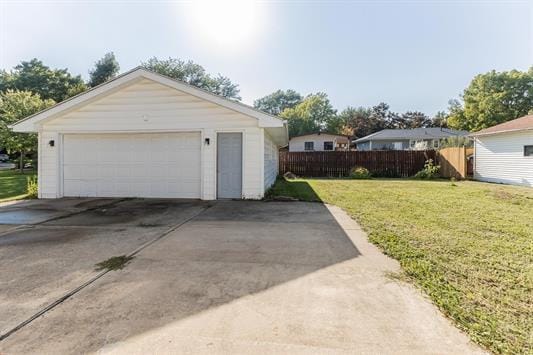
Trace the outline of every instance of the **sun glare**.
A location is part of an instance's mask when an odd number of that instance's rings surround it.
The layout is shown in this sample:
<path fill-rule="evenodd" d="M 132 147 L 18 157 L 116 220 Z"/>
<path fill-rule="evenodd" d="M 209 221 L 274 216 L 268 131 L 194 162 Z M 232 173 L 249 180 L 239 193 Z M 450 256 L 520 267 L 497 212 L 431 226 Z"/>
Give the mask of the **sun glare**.
<path fill-rule="evenodd" d="M 187 15 L 195 33 L 200 35 L 211 44 L 217 44 L 215 45 L 237 47 L 250 42 L 257 34 L 260 28 L 260 18 L 256 2 L 252 0 L 197 0 L 190 3 L 189 12 Z"/>

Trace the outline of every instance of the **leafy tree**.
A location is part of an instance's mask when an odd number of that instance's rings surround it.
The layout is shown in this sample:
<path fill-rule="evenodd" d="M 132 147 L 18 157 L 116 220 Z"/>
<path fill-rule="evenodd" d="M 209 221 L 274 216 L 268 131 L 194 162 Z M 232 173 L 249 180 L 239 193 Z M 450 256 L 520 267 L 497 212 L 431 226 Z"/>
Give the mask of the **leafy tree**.
<path fill-rule="evenodd" d="M 375 106 L 370 109 L 370 120 L 374 121 L 374 125 L 378 131 L 384 129 L 390 128 L 394 128 L 394 126 L 399 124 L 400 116 L 390 110 L 390 106 L 387 104 L 382 102 Z"/>
<path fill-rule="evenodd" d="M 389 104 L 381 103 L 371 108 L 357 107 L 359 108 L 349 107 L 342 111 L 339 115 L 345 123 L 345 127 L 347 131 L 351 131 L 352 135 L 358 138 L 360 138 L 376 132 L 393 126 L 393 121 L 397 121 L 399 117 L 398 115 L 390 111 Z"/>
<path fill-rule="evenodd" d="M 254 101 L 254 107 L 258 109 L 269 113 L 274 115 L 278 115 L 286 109 L 295 107 L 297 105 L 302 102 L 303 98 L 300 94 L 293 90 L 289 89 L 284 91 L 282 90 L 278 90 L 268 95 Z"/>
<path fill-rule="evenodd" d="M 33 133 L 17 133 L 12 131 L 8 126 L 19 120 L 51 106 L 56 102 L 50 99 L 41 99 L 39 95 L 28 91 L 17 91 L 7 90 L 9 91 L 0 93 L 0 146 L 4 147 L 9 153 L 20 153 L 20 169 L 23 173 L 24 159 L 26 154 L 36 151 L 37 145 L 37 135 Z"/>
<path fill-rule="evenodd" d="M 533 106 L 533 66 L 526 72 L 515 70 L 504 72 L 491 71 L 484 74 L 477 75 L 463 92 L 462 98 L 463 104 L 457 100 L 452 100 L 449 107 L 450 115 L 448 121 L 449 127 L 474 131 L 480 130 L 527 114 Z"/>
<path fill-rule="evenodd" d="M 163 60 L 154 57 L 145 62 L 141 63 L 141 66 L 147 69 L 172 78 L 183 81 L 190 84 L 230 99 L 240 100 L 238 85 L 232 83 L 230 79 L 219 74 L 214 77 L 207 73 L 202 66 L 191 61 L 186 62 L 182 60 L 174 58 Z"/>
<path fill-rule="evenodd" d="M 0 71 L 0 93 L 9 90 L 30 91 L 37 94 L 44 99 L 51 99 L 57 102 L 61 101 L 84 91 L 87 87 L 80 76 L 72 76 L 67 69 L 52 69 L 45 65 L 40 61 L 36 59 L 28 61 L 23 61 L 12 70 L 8 72 L 4 70 Z"/>
<path fill-rule="evenodd" d="M 352 132 L 354 136 L 360 138 L 384 129 L 406 129 L 426 127 L 431 127 L 434 123 L 428 116 L 421 112 L 417 111 L 408 111 L 400 115 L 391 111 L 389 105 L 385 103 L 381 103 L 371 108 L 367 108 L 361 107 L 357 108 L 349 107 L 340 113 L 340 116 L 345 125 L 345 129 Z"/>
<path fill-rule="evenodd" d="M 443 111 L 440 111 L 432 118 L 431 122 L 432 120 L 431 126 L 434 127 L 441 127 L 446 128 L 448 127 L 447 123 L 448 115 L 447 113 Z"/>
<path fill-rule="evenodd" d="M 289 128 L 289 136 L 294 136 L 309 133 L 326 129 L 329 122 L 336 119 L 336 111 L 332 106 L 326 94 L 325 93 L 309 94 L 303 101 L 294 107 L 285 109 L 280 115 L 280 117 L 287 119 Z"/>
<path fill-rule="evenodd" d="M 375 121 L 370 119 L 370 115 L 371 113 L 370 109 L 362 107 L 354 108 L 356 107 L 348 107 L 339 114 L 340 118 L 345 124 L 345 128 L 344 132 L 354 136 L 360 138 L 375 132 L 380 129 L 375 126 Z"/>
<path fill-rule="evenodd" d="M 393 127 L 396 128 L 405 129 L 420 128 L 431 127 L 432 123 L 431 119 L 423 113 L 418 111 L 407 111 L 400 116 L 400 120 L 401 124 Z"/>
<path fill-rule="evenodd" d="M 89 86 L 93 87 L 105 82 L 115 77 L 118 73 L 120 69 L 119 63 L 118 63 L 113 52 L 109 52 L 104 55 L 105 56 L 95 63 L 95 67 L 89 73 L 90 75 Z"/>

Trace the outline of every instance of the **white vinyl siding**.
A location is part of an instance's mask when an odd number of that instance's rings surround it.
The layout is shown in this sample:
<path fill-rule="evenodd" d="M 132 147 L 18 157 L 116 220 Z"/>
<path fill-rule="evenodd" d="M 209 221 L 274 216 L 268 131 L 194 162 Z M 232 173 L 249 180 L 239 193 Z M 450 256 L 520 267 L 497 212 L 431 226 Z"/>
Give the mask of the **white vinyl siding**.
<path fill-rule="evenodd" d="M 291 138 L 289 142 L 289 152 L 298 152 L 309 151 L 309 149 L 306 149 L 306 142 L 312 142 L 313 146 L 312 151 L 324 151 L 324 142 L 333 142 L 333 149 L 334 151 L 337 143 L 337 136 L 324 133 L 320 134 L 312 134 Z"/>
<path fill-rule="evenodd" d="M 81 108 L 46 123 L 44 129 L 52 131 L 100 131 L 104 128 L 109 131 L 168 130 L 196 130 L 200 128 L 234 128 L 257 127 L 257 120 L 183 92 L 178 91 L 147 79 L 142 80 L 108 95 Z"/>
<path fill-rule="evenodd" d="M 475 162 L 474 179 L 482 181 L 511 184 L 529 186 L 533 186 L 533 157 L 529 156 L 524 156 L 524 146 L 529 145 L 533 145 L 533 130 L 518 132 L 496 134 L 476 137 L 475 150 Z"/>
<path fill-rule="evenodd" d="M 60 144 L 59 135 L 55 132 L 40 132 L 38 135 L 38 148 L 39 152 L 38 169 L 38 178 L 39 198 L 58 198 L 59 174 L 59 157 L 58 153 L 60 149 Z M 49 143 L 52 139 L 54 142 L 54 147 L 50 147 Z"/>
<path fill-rule="evenodd" d="M 249 128 L 244 131 L 243 144 L 243 169 L 244 173 L 243 178 L 243 196 L 247 199 L 258 199 L 262 198 L 264 193 L 263 178 L 263 129 L 259 128 Z"/>
<path fill-rule="evenodd" d="M 268 134 L 265 131 L 264 136 L 264 185 L 265 191 L 272 186 L 275 182 L 278 172 L 279 165 L 278 164 L 279 154 L 278 149 Z"/>

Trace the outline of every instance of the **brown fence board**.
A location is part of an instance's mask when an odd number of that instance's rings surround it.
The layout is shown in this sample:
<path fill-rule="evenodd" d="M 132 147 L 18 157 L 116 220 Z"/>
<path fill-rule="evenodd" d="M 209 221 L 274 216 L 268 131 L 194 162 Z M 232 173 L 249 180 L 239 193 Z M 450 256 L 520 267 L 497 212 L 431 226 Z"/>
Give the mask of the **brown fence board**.
<path fill-rule="evenodd" d="M 450 147 L 442 149 L 438 152 L 438 162 L 440 166 L 440 175 L 443 177 L 452 177 L 460 179 L 465 178 L 470 175 L 472 168 L 468 166 L 467 156 L 473 154 L 473 148 L 457 147 Z"/>
<path fill-rule="evenodd" d="M 282 151 L 279 155 L 279 170 L 281 175 L 289 171 L 299 176 L 320 177 L 336 177 L 348 175 L 350 169 L 356 166 L 361 166 L 367 168 L 374 176 L 391 177 L 407 177 L 412 176 L 417 172 L 423 168 L 426 160 L 431 159 L 435 160 L 436 154 L 432 149 L 427 151 L 357 151 L 315 152 L 292 152 Z"/>

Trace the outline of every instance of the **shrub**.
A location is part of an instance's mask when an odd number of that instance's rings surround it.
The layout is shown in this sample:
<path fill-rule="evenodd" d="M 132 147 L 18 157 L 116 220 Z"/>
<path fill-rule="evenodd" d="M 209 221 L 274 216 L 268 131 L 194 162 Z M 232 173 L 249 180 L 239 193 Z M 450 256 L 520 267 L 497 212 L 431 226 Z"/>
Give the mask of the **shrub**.
<path fill-rule="evenodd" d="M 433 160 L 434 159 L 430 159 L 426 161 L 423 169 L 416 173 L 414 177 L 418 179 L 433 179 L 438 177 L 440 166 L 438 165 L 434 165 Z"/>
<path fill-rule="evenodd" d="M 27 180 L 27 198 L 34 199 L 38 197 L 38 181 L 36 176 L 32 176 L 34 177 L 28 177 Z"/>
<path fill-rule="evenodd" d="M 371 174 L 368 169 L 364 168 L 365 167 L 357 166 L 359 167 L 355 167 L 350 170 L 349 177 L 353 179 L 367 179 L 371 178 Z"/>

